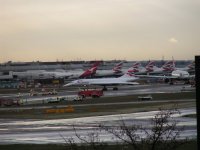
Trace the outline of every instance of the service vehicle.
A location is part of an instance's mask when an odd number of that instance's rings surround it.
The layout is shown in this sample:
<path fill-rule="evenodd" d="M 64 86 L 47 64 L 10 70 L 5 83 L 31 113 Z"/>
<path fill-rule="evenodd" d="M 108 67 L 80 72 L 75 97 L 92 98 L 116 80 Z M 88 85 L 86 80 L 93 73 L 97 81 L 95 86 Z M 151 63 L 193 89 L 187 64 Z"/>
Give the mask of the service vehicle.
<path fill-rule="evenodd" d="M 42 90 L 42 93 L 40 93 L 44 96 L 49 95 L 57 95 L 58 94 L 56 90 L 54 89 L 52 90 Z"/>
<path fill-rule="evenodd" d="M 138 96 L 138 100 L 152 100 L 154 98 L 150 95 L 146 95 L 148 96 Z"/>
<path fill-rule="evenodd" d="M 47 99 L 47 103 L 59 103 L 60 102 L 60 98 L 56 97 L 58 98 L 49 98 Z"/>
<path fill-rule="evenodd" d="M 89 97 L 96 98 L 103 96 L 103 90 L 101 89 L 85 89 L 83 90 L 82 90 L 78 92 L 78 96 L 81 96 L 83 98 Z"/>

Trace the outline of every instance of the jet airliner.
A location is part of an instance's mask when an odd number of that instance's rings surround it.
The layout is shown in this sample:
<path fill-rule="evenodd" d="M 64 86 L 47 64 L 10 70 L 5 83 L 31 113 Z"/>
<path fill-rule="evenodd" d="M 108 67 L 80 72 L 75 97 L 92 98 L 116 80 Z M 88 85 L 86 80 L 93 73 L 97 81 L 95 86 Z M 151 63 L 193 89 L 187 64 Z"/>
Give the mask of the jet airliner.
<path fill-rule="evenodd" d="M 63 86 L 70 86 L 77 85 L 82 86 L 97 85 L 104 86 L 104 90 L 107 90 L 106 86 L 110 86 L 125 85 L 136 85 L 140 84 L 137 82 L 133 82 L 136 81 L 140 78 L 136 77 L 130 73 L 127 73 L 122 76 L 117 78 L 106 78 L 90 79 L 81 79 L 72 81 L 69 83 Z M 113 90 L 117 90 L 119 88 L 115 87 L 114 86 Z"/>

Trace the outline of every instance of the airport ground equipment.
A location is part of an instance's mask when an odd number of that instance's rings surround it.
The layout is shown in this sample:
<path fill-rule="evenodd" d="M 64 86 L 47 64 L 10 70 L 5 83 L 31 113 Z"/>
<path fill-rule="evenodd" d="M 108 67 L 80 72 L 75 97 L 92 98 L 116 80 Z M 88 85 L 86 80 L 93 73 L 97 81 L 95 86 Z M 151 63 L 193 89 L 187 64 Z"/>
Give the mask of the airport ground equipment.
<path fill-rule="evenodd" d="M 51 90 L 44 89 L 43 88 L 41 92 L 37 92 L 32 89 L 30 91 L 30 96 L 35 96 L 40 95 L 44 96 L 51 95 L 57 95 L 58 94 L 56 90 L 55 89 Z"/>
<path fill-rule="evenodd" d="M 19 106 L 20 104 L 20 100 L 19 99 L 5 98 L 0 98 L 0 106 Z"/>
<path fill-rule="evenodd" d="M 78 96 L 81 96 L 83 98 L 88 97 L 97 98 L 103 96 L 103 90 L 101 89 L 85 89 L 83 90 L 82 90 L 78 92 Z"/>
<path fill-rule="evenodd" d="M 138 100 L 152 100 L 154 98 L 150 95 L 146 95 L 148 96 L 138 96 Z"/>

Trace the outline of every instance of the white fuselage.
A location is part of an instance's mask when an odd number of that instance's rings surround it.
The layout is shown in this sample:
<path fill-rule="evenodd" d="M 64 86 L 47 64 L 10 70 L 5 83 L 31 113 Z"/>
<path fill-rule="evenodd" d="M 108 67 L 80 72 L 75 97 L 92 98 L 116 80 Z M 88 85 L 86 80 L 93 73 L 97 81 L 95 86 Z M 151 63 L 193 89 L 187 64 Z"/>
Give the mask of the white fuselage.
<path fill-rule="evenodd" d="M 92 79 L 83 79 L 75 80 L 65 85 L 65 86 L 78 85 L 122 85 L 120 84 L 129 85 L 139 84 L 136 82 L 132 82 L 135 81 L 139 78 L 133 77 L 129 77 L 121 76 L 123 77 L 115 78 L 108 78 Z"/>

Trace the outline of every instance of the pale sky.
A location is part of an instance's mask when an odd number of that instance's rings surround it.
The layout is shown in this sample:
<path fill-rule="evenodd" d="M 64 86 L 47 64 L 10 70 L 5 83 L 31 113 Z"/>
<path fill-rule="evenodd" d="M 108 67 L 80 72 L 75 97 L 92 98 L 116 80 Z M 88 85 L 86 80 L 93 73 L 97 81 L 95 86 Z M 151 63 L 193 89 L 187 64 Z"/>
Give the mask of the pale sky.
<path fill-rule="evenodd" d="M 36 61 L 77 60 L 77 59 L 86 60 L 93 60 L 97 59 L 106 60 L 118 59 L 137 60 L 161 59 L 163 57 L 166 59 L 194 59 L 194 55 L 200 55 L 200 0 L 0 0 L 0 62 L 10 61 Z"/>

